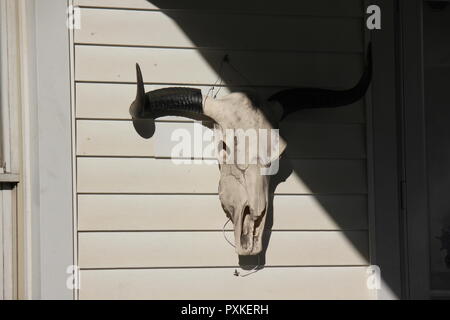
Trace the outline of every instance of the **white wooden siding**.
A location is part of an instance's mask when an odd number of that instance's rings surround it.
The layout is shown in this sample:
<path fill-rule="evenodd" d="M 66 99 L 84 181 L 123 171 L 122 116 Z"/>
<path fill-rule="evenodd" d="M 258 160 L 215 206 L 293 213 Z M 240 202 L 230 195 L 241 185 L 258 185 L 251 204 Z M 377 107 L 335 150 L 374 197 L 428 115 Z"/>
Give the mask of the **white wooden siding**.
<path fill-rule="evenodd" d="M 84 268 L 134 268 L 179 267 L 228 266 L 238 266 L 238 257 L 234 249 L 224 239 L 222 232 L 207 232 L 203 231 L 191 232 L 182 232 L 91 232 L 79 234 L 79 267 Z M 361 231 L 349 231 L 344 233 L 339 231 L 318 232 L 312 231 L 297 232 L 293 231 L 276 231 L 271 234 L 270 245 L 266 254 L 266 266 L 301 266 L 324 265 L 365 265 L 367 260 L 367 232 Z M 226 232 L 229 239 L 233 239 L 233 232 Z"/>
<path fill-rule="evenodd" d="M 363 10 L 361 0 L 280 1 L 275 5 L 259 1 L 188 1 L 104 0 L 75 0 L 73 4 L 81 6 L 82 28 L 74 31 L 75 145 L 76 165 L 77 231 L 78 264 L 82 267 L 79 299 L 303 299 L 369 299 L 374 297 L 366 285 L 366 267 L 369 263 L 367 205 L 365 106 L 363 101 L 338 109 L 304 110 L 285 119 L 281 125 L 281 133 L 288 142 L 289 150 L 282 164 L 285 181 L 280 182 L 275 192 L 273 208 L 273 226 L 264 269 L 246 278 L 232 276 L 239 262 L 233 248 L 223 239 L 222 228 L 226 220 L 217 195 L 219 172 L 216 165 L 196 164 L 175 165 L 170 159 L 170 132 L 178 128 L 193 129 L 192 119 L 168 116 L 157 120 L 154 137 L 143 139 L 135 131 L 127 110 L 135 95 L 135 63 L 140 62 L 147 90 L 173 86 L 199 87 L 205 95 L 214 84 L 219 97 L 233 91 L 248 90 L 265 97 L 287 86 L 300 86 L 342 89 L 353 86 L 359 79 L 363 70 Z M 219 75 L 221 60 L 228 53 L 233 68 L 225 64 Z M 230 224 L 227 228 L 227 238 L 233 238 Z"/>
<path fill-rule="evenodd" d="M 226 220 L 217 195 L 135 195 L 124 194 L 120 195 L 83 194 L 78 196 L 78 227 L 80 231 L 133 231 L 198 230 L 213 230 L 220 231 Z M 274 200 L 274 210 L 277 214 L 274 218 L 272 230 L 367 230 L 367 203 L 365 195 L 309 195 L 289 196 L 277 195 Z M 226 230 L 231 230 L 232 226 L 228 225 Z"/>
<path fill-rule="evenodd" d="M 140 46 L 190 48 L 225 48 L 229 50 L 271 50 L 275 47 L 279 50 L 287 50 L 328 51 L 332 48 L 339 52 L 362 52 L 363 48 L 361 23 L 360 19 L 349 19 L 345 20 L 322 18 L 299 19 L 296 17 L 257 15 L 227 14 L 218 14 L 212 15 L 208 12 L 194 11 L 172 11 L 169 16 L 159 11 L 137 11 L 81 9 L 81 23 L 83 27 L 75 32 L 75 42 L 80 43 L 91 44 Z M 193 39 L 186 35 L 186 29 L 195 34 Z M 310 36 L 312 29 L 315 33 L 314 37 Z M 202 26 L 208 26 L 207 31 Z M 234 28 L 229 28 L 230 23 Z"/>
<path fill-rule="evenodd" d="M 179 142 L 170 140 L 171 134 L 177 129 L 183 128 L 194 137 L 194 127 L 192 123 L 157 122 L 155 133 L 151 139 L 143 139 L 135 132 L 132 121 L 115 121 L 77 120 L 77 127 L 78 136 L 77 145 L 77 155 L 84 156 L 123 156 L 170 157 L 172 148 Z M 289 143 L 289 158 L 365 158 L 364 126 L 358 124 L 352 125 L 342 124 L 338 125 L 322 124 L 304 124 L 300 126 L 294 122 L 284 122 L 281 127 L 281 134 Z M 155 146 L 164 143 L 164 148 L 160 147 L 155 153 Z M 204 128 L 205 132 L 211 129 Z M 145 120 L 139 122 L 149 123 Z M 193 138 L 191 144 L 193 149 Z"/>
<path fill-rule="evenodd" d="M 362 2 L 358 0 L 316 0 L 312 3 L 307 1 L 299 1 L 281 0 L 277 1 L 276 5 L 270 1 L 266 2 L 259 0 L 246 0 L 248 1 L 233 0 L 214 2 L 207 0 L 202 0 L 190 2 L 183 0 L 162 0 L 149 2 L 145 0 L 75 0 L 73 4 L 83 7 L 110 8 L 139 9 L 155 10 L 164 9 L 204 10 L 209 11 L 213 10 L 219 12 L 248 12 L 252 13 L 285 14 L 308 16 L 350 17 L 362 17 L 363 13 Z"/>
<path fill-rule="evenodd" d="M 218 164 L 174 164 L 172 159 L 132 158 L 98 158 L 84 157 L 78 159 L 78 171 L 77 176 L 79 193 L 178 193 L 187 194 L 192 193 L 213 194 L 217 193 L 219 174 Z M 290 164 L 294 170 L 286 180 L 277 187 L 276 194 L 309 194 L 313 193 L 322 194 L 363 194 L 367 192 L 365 168 L 365 162 L 360 160 L 313 160 L 291 160 Z"/>
<path fill-rule="evenodd" d="M 205 49 L 149 48 L 129 47 L 118 47 L 83 45 L 79 45 L 74 49 L 77 60 L 75 68 L 75 77 L 77 81 L 112 82 L 128 83 L 136 81 L 135 63 L 139 63 L 142 69 L 145 82 L 150 83 L 186 85 L 194 84 L 215 85 L 219 77 L 215 70 L 219 70 L 222 59 L 228 54 L 233 67 L 241 72 L 237 74 L 232 67 L 223 67 L 221 79 L 229 85 L 331 87 L 337 84 L 348 87 L 353 86 L 360 78 L 363 68 L 363 59 L 361 54 L 333 54 L 320 52 L 316 53 L 302 52 L 239 51 L 229 53 L 225 50 Z"/>
<path fill-rule="evenodd" d="M 78 119 L 129 119 L 129 106 L 134 99 L 136 94 L 136 88 L 134 84 L 106 83 L 76 83 L 76 98 L 77 102 L 76 115 Z M 359 101 L 352 105 L 340 108 L 326 109 L 310 109 L 304 110 L 300 113 L 293 114 L 284 120 L 285 122 L 308 123 L 322 122 L 333 123 L 365 123 L 364 105 L 363 101 Z M 264 97 L 268 97 L 272 93 L 277 92 L 279 88 L 256 87 L 251 89 Z M 230 88 L 226 87 L 216 87 L 214 92 L 218 94 L 218 98 L 240 88 L 234 87 Z M 189 87 L 201 89 L 203 94 L 207 94 L 211 87 L 194 85 Z M 147 91 L 168 87 L 165 85 L 146 85 Z M 178 117 L 176 121 L 193 121 L 189 119 Z M 170 118 L 174 117 L 164 117 L 159 121 Z M 344 88 L 341 86 L 336 89 Z M 248 90 L 250 88 L 242 88 Z"/>
<path fill-rule="evenodd" d="M 247 277 L 234 277 L 234 268 L 202 268 L 170 269 L 133 269 L 111 270 L 82 270 L 81 275 L 81 282 L 80 299 L 86 299 L 187 299 L 231 299 L 235 300 L 276 299 L 375 299 L 374 292 L 367 290 L 366 284 L 367 276 L 366 267 L 297 267 L 293 268 L 266 268 Z"/>

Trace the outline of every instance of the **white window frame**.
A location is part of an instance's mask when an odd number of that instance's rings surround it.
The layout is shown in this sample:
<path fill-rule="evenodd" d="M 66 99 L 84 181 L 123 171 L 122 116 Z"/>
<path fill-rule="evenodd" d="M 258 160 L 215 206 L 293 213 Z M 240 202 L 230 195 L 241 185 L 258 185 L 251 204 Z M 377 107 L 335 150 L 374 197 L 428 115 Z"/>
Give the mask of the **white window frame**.
<path fill-rule="evenodd" d="M 67 268 L 73 264 L 74 258 L 73 244 L 72 143 L 69 31 L 66 27 L 68 1 L 54 0 L 0 0 L 0 13 L 1 35 L 7 34 L 7 42 L 2 36 L 2 91 L 7 93 L 2 100 L 2 114 L 9 113 L 7 125 L 1 125 L 9 134 L 2 134 L 6 160 L 5 172 L 0 173 L 0 182 L 16 186 L 8 197 L 1 191 L 0 213 L 17 211 L 17 235 L 12 234 L 7 236 L 4 231 L 6 227 L 4 219 L 0 235 L 4 238 L 17 239 L 17 265 L 11 268 L 12 272 L 16 272 L 13 292 L 6 298 L 33 299 L 73 299 L 74 291 L 67 288 Z M 10 208 L 4 205 L 6 199 L 11 202 Z M 17 200 L 17 210 L 14 210 L 14 200 Z M 2 268 L 0 274 L 8 271 Z M 6 283 L 0 283 L 5 287 Z"/>
<path fill-rule="evenodd" d="M 17 238 L 17 185 L 19 181 L 19 148 L 12 148 L 19 145 L 18 109 L 13 107 L 17 102 L 15 72 L 17 65 L 15 40 L 17 34 L 14 25 L 15 20 L 9 17 L 10 12 L 14 10 L 13 3 L 4 0 L 0 0 L 0 111 L 1 115 L 0 134 L 1 159 L 0 164 L 0 275 L 0 299 L 16 299 L 18 295 L 18 277 L 17 254 L 18 243 Z"/>

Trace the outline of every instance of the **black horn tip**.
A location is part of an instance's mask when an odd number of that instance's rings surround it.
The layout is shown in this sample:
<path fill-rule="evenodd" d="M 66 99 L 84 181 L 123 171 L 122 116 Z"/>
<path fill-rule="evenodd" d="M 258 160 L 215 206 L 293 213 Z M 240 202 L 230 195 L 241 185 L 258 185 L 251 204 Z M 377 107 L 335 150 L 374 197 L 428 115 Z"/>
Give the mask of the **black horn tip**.
<path fill-rule="evenodd" d="M 138 63 L 136 63 L 137 88 L 137 91 L 135 100 L 131 106 L 130 109 L 130 114 L 131 114 L 133 118 L 137 118 L 141 116 L 145 110 L 146 108 L 145 90 L 144 85 L 142 73 L 140 67 Z"/>
<path fill-rule="evenodd" d="M 145 91 L 143 78 L 142 74 L 141 69 L 138 63 L 136 63 L 136 67 L 137 83 L 137 99 L 142 99 L 145 95 Z"/>
<path fill-rule="evenodd" d="M 136 64 L 136 69 L 137 81 L 138 85 L 143 84 L 143 78 L 140 66 L 137 62 Z"/>

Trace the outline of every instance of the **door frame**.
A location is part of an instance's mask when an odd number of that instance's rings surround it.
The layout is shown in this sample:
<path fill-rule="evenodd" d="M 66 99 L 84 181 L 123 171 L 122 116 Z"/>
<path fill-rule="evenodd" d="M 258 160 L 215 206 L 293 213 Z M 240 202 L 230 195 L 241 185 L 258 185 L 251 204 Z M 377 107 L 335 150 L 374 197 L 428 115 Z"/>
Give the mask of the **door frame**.
<path fill-rule="evenodd" d="M 9 11 L 7 17 L 13 21 L 13 30 L 17 35 L 10 45 L 16 52 L 13 61 L 18 71 L 10 74 L 9 83 L 17 84 L 17 99 L 14 104 L 19 111 L 20 145 L 15 148 L 19 151 L 20 181 L 18 188 L 18 237 L 19 241 L 18 256 L 18 299 L 73 299 L 75 292 L 67 287 L 67 281 L 72 275 L 67 273 L 68 268 L 73 265 L 74 258 L 73 243 L 73 208 L 72 186 L 74 177 L 72 167 L 72 138 L 69 33 L 67 26 L 68 2 L 59 0 L 0 0 L 8 4 Z"/>
<path fill-rule="evenodd" d="M 401 217 L 401 194 L 399 168 L 398 111 L 398 95 L 399 91 L 397 45 L 398 0 L 376 0 L 369 3 L 380 6 L 381 12 L 381 30 L 370 30 L 373 54 L 373 66 L 372 89 L 368 112 L 368 139 L 369 177 L 372 201 L 371 210 L 373 211 L 371 225 L 371 264 L 379 266 L 381 274 L 381 288 L 378 292 L 378 299 L 399 299 L 404 298 L 404 271 L 402 258 L 403 252 L 402 246 Z"/>
<path fill-rule="evenodd" d="M 401 91 L 401 113 L 402 161 L 404 188 L 404 239 L 405 261 L 407 282 L 406 294 L 409 299 L 430 299 L 429 234 L 427 163 L 426 150 L 426 126 L 424 92 L 423 27 L 423 0 L 400 0 L 400 52 L 401 70 L 400 74 L 402 86 Z"/>
<path fill-rule="evenodd" d="M 73 174 L 72 115 L 70 45 L 69 36 L 70 30 L 67 26 L 68 18 L 68 1 L 52 0 L 34 0 L 35 6 L 37 74 L 37 102 L 39 110 L 39 161 L 40 203 L 41 299 L 74 299 L 74 290 L 66 285 L 72 274 L 67 273 L 74 263 L 73 205 L 73 182 L 75 178 Z"/>

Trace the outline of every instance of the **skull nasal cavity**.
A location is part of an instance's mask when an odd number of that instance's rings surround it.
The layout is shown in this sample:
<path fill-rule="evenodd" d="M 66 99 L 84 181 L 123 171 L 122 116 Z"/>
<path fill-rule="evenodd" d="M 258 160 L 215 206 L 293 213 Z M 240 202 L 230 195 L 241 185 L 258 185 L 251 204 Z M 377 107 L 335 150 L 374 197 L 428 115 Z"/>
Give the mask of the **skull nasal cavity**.
<path fill-rule="evenodd" d="M 250 249 L 251 245 L 252 247 L 253 231 L 250 222 L 251 218 L 250 217 L 250 207 L 246 206 L 243 212 L 242 221 L 242 226 L 240 240 L 241 247 L 245 250 Z"/>
<path fill-rule="evenodd" d="M 242 217 L 242 221 L 243 233 L 245 233 L 247 231 L 246 228 L 248 226 L 251 216 L 250 207 L 247 205 L 246 205 L 243 211 Z"/>

